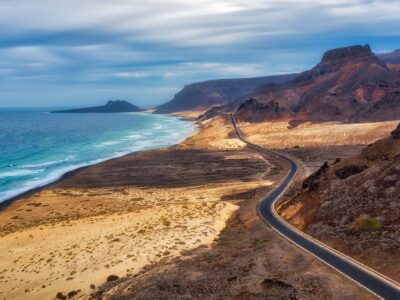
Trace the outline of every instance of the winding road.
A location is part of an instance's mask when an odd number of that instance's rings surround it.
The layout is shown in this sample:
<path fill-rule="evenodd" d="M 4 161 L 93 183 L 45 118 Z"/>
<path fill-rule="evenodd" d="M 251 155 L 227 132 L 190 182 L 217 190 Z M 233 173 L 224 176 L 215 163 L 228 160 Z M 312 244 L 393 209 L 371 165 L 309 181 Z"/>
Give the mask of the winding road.
<path fill-rule="evenodd" d="M 320 242 L 302 232 L 291 225 L 278 215 L 274 207 L 276 202 L 289 187 L 297 173 L 298 169 L 296 162 L 289 157 L 280 153 L 269 150 L 248 142 L 242 135 L 236 123 L 234 116 L 230 114 L 231 121 L 238 138 L 247 144 L 249 148 L 260 153 L 271 154 L 278 156 L 289 163 L 290 169 L 286 176 L 278 186 L 270 193 L 262 199 L 259 205 L 259 213 L 262 219 L 281 235 L 331 267 L 382 299 L 393 299 L 400 300 L 400 285 L 396 282 L 347 256 Z"/>

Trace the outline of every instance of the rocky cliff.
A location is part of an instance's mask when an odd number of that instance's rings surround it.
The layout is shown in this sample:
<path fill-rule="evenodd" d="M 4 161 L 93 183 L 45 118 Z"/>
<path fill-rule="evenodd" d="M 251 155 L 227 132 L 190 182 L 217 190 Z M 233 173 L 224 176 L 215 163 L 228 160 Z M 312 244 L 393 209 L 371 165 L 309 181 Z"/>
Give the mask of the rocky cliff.
<path fill-rule="evenodd" d="M 324 54 L 320 63 L 310 70 L 301 73 L 288 83 L 265 89 L 240 106 L 236 113 L 239 120 L 246 121 L 261 121 L 285 118 L 289 119 L 319 121 L 335 120 L 349 122 L 379 121 L 400 119 L 400 73 L 398 69 L 389 67 L 372 52 L 367 44 L 366 46 L 355 46 L 330 50 Z"/>

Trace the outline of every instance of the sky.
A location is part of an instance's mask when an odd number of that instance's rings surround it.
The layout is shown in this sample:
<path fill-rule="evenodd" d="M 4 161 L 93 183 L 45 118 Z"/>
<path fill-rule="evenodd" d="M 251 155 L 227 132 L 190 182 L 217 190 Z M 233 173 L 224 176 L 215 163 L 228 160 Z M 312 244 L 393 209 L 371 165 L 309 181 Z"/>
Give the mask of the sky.
<path fill-rule="evenodd" d="M 303 71 L 318 63 L 324 51 L 333 48 L 368 43 L 375 52 L 389 52 L 400 48 L 400 1 L 390 0 L 250 0 L 31 0 L 0 0 L 0 107 L 77 107 L 102 104 L 111 99 L 124 99 L 145 108 L 152 107 L 170 100 L 185 85 L 196 81 L 223 78 L 252 77 Z"/>

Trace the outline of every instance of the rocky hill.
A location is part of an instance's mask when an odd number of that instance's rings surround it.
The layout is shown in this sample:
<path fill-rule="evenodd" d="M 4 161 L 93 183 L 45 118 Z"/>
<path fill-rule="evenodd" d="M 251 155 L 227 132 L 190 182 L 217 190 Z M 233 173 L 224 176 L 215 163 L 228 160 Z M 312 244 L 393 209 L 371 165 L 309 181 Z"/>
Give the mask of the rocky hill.
<path fill-rule="evenodd" d="M 51 112 L 54 113 L 109 113 L 130 112 L 135 112 L 142 111 L 142 109 L 126 101 L 122 100 L 109 100 L 106 105 L 93 107 L 84 108 L 67 110 L 55 111 Z"/>
<path fill-rule="evenodd" d="M 370 47 L 366 45 L 334 49 L 325 53 L 320 63 L 315 67 L 298 75 L 294 79 L 287 83 L 272 87 L 268 87 L 240 105 L 236 113 L 238 120 L 255 122 L 278 119 L 285 119 L 318 121 L 335 120 L 349 122 L 379 121 L 400 119 L 400 75 L 399 68 L 389 66 L 370 51 Z"/>
<path fill-rule="evenodd" d="M 398 221 L 400 217 L 400 125 L 388 137 L 368 146 L 357 156 L 330 164 L 324 164 L 319 170 L 304 181 L 302 189 L 294 198 L 285 203 L 279 208 L 280 214 L 297 227 L 321 241 L 327 243 L 342 252 L 346 253 L 398 281 L 400 280 L 400 225 Z"/>
<path fill-rule="evenodd" d="M 389 64 L 400 64 L 400 49 L 398 49 L 390 53 L 388 53 L 378 54 L 377 56 L 386 63 Z"/>
<path fill-rule="evenodd" d="M 155 112 L 160 113 L 167 113 L 192 110 L 205 110 L 215 106 L 227 104 L 236 99 L 257 91 L 259 91 L 271 84 L 280 84 L 289 81 L 295 76 L 291 74 L 289 75 L 270 76 L 253 78 L 230 79 L 212 80 L 190 84 L 184 87 L 181 91 L 177 93 L 171 101 L 157 107 Z"/>

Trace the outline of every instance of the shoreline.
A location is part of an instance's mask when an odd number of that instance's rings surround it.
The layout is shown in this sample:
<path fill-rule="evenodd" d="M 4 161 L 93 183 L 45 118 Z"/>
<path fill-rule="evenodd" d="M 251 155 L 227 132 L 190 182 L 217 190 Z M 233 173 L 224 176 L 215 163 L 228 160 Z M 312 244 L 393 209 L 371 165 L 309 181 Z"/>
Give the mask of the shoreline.
<path fill-rule="evenodd" d="M 212 137 L 202 140 L 204 131 L 219 135 L 215 139 L 226 138 L 230 131 L 229 126 L 223 127 L 222 132 L 215 132 L 215 127 L 204 126 L 199 140 L 198 125 L 190 142 L 190 136 L 179 144 L 153 150 L 133 152 L 122 157 L 67 172 L 57 181 L 14 198 L 3 205 L 1 221 L 2 225 L 0 255 L 4 272 L 0 276 L 0 298 L 4 295 L 8 299 L 23 299 L 29 296 L 50 299 L 59 292 L 65 293 L 79 289 L 82 295 L 90 295 L 92 285 L 99 286 L 107 281 L 108 276 L 115 275 L 121 277 L 137 273 L 145 267 L 161 261 L 168 261 L 195 249 L 210 248 L 244 197 L 252 196 L 254 188 L 267 188 L 271 183 L 261 178 L 268 164 L 257 156 L 240 149 L 227 150 L 205 147 Z M 13 282 L 14 278 L 23 278 L 24 284 Z M 200 143 L 193 146 L 193 141 Z"/>
<path fill-rule="evenodd" d="M 184 138 L 181 142 L 164 147 L 158 147 L 142 150 L 133 151 L 122 155 L 105 159 L 99 162 L 91 163 L 66 172 L 60 176 L 56 179 L 48 183 L 35 187 L 29 189 L 19 194 L 6 199 L 0 203 L 0 212 L 4 211 L 7 207 L 16 201 L 22 200 L 22 199 L 30 196 L 36 193 L 44 190 L 57 184 L 81 171 L 94 166 L 120 159 L 142 152 L 155 150 L 162 149 L 166 149 L 180 145 L 193 136 L 201 130 L 201 125 L 193 119 L 188 118 L 184 116 L 178 115 L 170 115 L 176 117 L 183 120 L 192 122 L 194 129 L 189 135 Z"/>
<path fill-rule="evenodd" d="M 289 263 L 294 269 L 284 275 L 291 290 L 297 289 L 301 294 L 310 295 L 295 278 L 303 274 L 316 273 L 325 278 L 322 283 L 318 278 L 305 277 L 310 284 L 318 286 L 318 294 L 327 296 L 326 291 L 335 290 L 339 284 L 349 286 L 351 296 L 359 292 L 328 269 L 289 244 L 266 227 L 255 212 L 258 200 L 279 181 L 287 166 L 275 158 L 254 153 L 232 139 L 232 125 L 224 118 L 219 118 L 207 123 L 196 124 L 196 131 L 180 143 L 157 149 L 133 152 L 120 157 L 70 171 L 54 182 L 14 198 L 1 212 L 0 253 L 1 269 L 5 270 L 0 276 L 0 298 L 4 295 L 6 299 L 22 299 L 31 298 L 50 299 L 60 292 L 64 295 L 79 290 L 80 298 L 89 298 L 98 291 L 104 291 L 105 295 L 117 295 L 121 290 L 116 286 L 110 290 L 107 285 L 128 282 L 140 283 L 141 278 L 154 275 L 150 281 L 154 283 L 169 279 L 187 284 L 189 289 L 195 282 L 209 286 L 208 282 L 217 276 L 218 281 L 231 283 L 221 286 L 221 296 L 230 292 L 232 283 L 238 293 L 242 288 L 242 279 L 253 293 L 254 280 L 262 284 L 281 269 L 281 265 Z M 259 261 L 260 255 L 265 258 L 261 265 L 269 264 L 273 271 L 264 270 L 255 278 L 240 271 L 249 267 L 249 259 Z M 166 274 L 164 269 L 174 265 L 182 269 L 178 278 Z M 289 261 L 291 257 L 300 255 L 306 262 L 304 266 Z M 111 274 L 120 278 L 114 283 L 106 282 Z M 231 273 L 238 274 L 240 280 L 231 280 Z M 150 288 L 145 291 L 146 295 L 155 295 Z M 278 255 L 278 260 L 272 261 L 267 258 Z M 284 292 L 279 284 L 276 293 Z M 210 255 L 215 258 L 209 266 Z M 285 255 L 280 257 L 283 248 Z M 175 294 L 167 289 L 166 293 Z"/>

